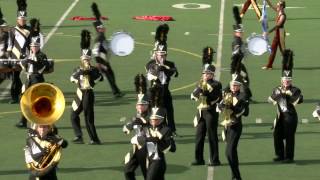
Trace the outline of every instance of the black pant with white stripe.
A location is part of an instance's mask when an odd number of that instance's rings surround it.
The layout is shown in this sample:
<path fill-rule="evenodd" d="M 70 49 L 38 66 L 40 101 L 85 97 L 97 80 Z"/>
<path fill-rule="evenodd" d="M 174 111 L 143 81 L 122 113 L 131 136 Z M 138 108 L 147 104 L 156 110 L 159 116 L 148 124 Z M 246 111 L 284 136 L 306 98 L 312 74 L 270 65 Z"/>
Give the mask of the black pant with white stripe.
<path fill-rule="evenodd" d="M 91 140 L 96 142 L 100 141 L 97 135 L 96 130 L 94 123 L 94 94 L 92 89 L 88 89 L 90 90 L 81 90 L 82 92 L 82 100 L 78 106 L 77 110 L 72 110 L 71 117 L 72 126 L 74 130 L 75 135 L 78 137 L 82 137 L 82 133 L 80 123 L 80 118 L 79 116 L 82 111 L 84 111 L 85 121 L 87 131 Z"/>

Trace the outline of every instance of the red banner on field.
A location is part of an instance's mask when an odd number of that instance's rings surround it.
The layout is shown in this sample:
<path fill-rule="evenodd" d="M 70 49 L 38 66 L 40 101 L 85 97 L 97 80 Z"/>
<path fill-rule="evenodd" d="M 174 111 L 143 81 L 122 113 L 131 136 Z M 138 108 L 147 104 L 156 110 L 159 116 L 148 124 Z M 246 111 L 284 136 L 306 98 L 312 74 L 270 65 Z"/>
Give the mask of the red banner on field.
<path fill-rule="evenodd" d="M 174 21 L 173 17 L 171 16 L 153 16 L 147 15 L 145 16 L 134 16 L 133 19 L 140 20 L 155 21 Z"/>
<path fill-rule="evenodd" d="M 71 18 L 70 19 L 70 20 L 77 21 L 84 21 L 87 20 L 94 21 L 97 19 L 94 17 L 89 17 L 79 16 L 75 16 Z M 108 20 L 108 17 L 104 16 L 101 16 L 100 20 Z"/>

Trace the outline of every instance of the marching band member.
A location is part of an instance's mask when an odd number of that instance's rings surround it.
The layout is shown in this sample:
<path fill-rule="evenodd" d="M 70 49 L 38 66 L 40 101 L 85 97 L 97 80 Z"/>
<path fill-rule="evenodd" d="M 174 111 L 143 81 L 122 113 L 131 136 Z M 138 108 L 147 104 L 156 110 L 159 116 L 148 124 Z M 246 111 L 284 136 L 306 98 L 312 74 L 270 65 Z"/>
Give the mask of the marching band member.
<path fill-rule="evenodd" d="M 7 50 L 9 34 L 8 31 L 9 29 L 5 20 L 4 20 L 2 12 L 0 7 L 0 58 L 3 59 L 7 59 Z M 7 80 L 8 73 L 4 72 L 0 72 L 0 85 L 6 78 Z"/>
<path fill-rule="evenodd" d="M 316 107 L 316 108 L 313 112 L 312 114 L 314 118 L 318 118 L 320 121 L 320 102 L 319 102 Z"/>
<path fill-rule="evenodd" d="M 217 166 L 221 164 L 219 159 L 218 142 L 218 134 L 217 132 L 219 115 L 216 111 L 216 104 L 221 100 L 222 94 L 222 84 L 218 81 L 214 80 L 215 67 L 210 64 L 205 64 L 202 73 L 202 77 L 198 85 L 194 90 L 191 95 L 191 99 L 201 102 L 197 109 L 198 109 L 197 114 L 194 119 L 194 125 L 197 129 L 196 132 L 195 161 L 190 164 L 193 165 L 204 165 L 205 163 L 203 156 L 205 136 L 208 131 L 208 136 L 210 151 L 209 166 Z"/>
<path fill-rule="evenodd" d="M 154 59 L 152 59 L 147 63 L 145 67 L 147 71 L 147 79 L 152 82 L 150 83 L 151 87 L 159 87 L 163 93 L 164 103 L 163 101 L 163 106 L 166 110 L 166 118 L 168 126 L 176 136 L 176 130 L 174 118 L 174 110 L 173 106 L 171 93 L 169 89 L 169 84 L 172 76 L 178 77 L 178 72 L 176 67 L 174 63 L 168 60 L 167 59 L 167 45 L 166 41 L 167 37 L 166 35 L 169 30 L 168 24 L 163 24 L 158 27 L 156 34 L 156 39 L 159 39 L 155 43 L 154 55 Z"/>
<path fill-rule="evenodd" d="M 243 32 L 243 28 L 242 21 L 239 15 L 239 12 L 238 7 L 234 6 L 233 11 L 234 16 L 236 23 L 233 27 L 234 31 L 234 39 L 232 43 L 231 72 L 230 70 L 231 74 L 237 74 L 241 76 L 242 80 L 242 87 L 241 85 L 242 91 L 247 95 L 246 99 L 251 100 L 252 94 L 250 87 L 249 88 L 250 84 L 249 76 L 248 72 L 245 66 L 242 62 L 245 56 L 244 48 L 244 44 L 242 40 Z"/>
<path fill-rule="evenodd" d="M 26 9 L 27 7 L 26 0 L 17 0 L 18 9 L 17 16 L 17 24 L 14 28 L 13 27 L 9 33 L 8 47 L 7 49 L 9 56 L 9 58 L 16 59 L 24 59 L 28 54 L 30 40 L 29 39 L 30 31 L 30 27 L 26 25 L 27 12 Z M 22 87 L 22 83 L 20 77 L 20 69 L 17 69 L 13 71 L 12 75 L 11 96 L 12 100 L 8 103 L 18 103 L 19 97 L 21 93 Z"/>
<path fill-rule="evenodd" d="M 290 163 L 294 162 L 294 154 L 295 138 L 295 134 L 298 122 L 298 116 L 296 111 L 295 106 L 303 102 L 303 97 L 300 89 L 292 85 L 292 79 L 293 57 L 293 52 L 287 48 L 284 52 L 282 70 L 281 86 L 274 88 L 272 94 L 267 100 L 277 106 L 277 116 L 274 122 L 274 127 L 273 125 L 274 133 L 273 131 L 275 153 L 276 157 L 273 159 L 275 162 L 282 161 L 286 163 Z"/>
<path fill-rule="evenodd" d="M 261 14 L 261 12 L 260 8 L 259 8 L 256 0 L 246 0 L 246 2 L 244 3 L 240 13 L 240 16 L 242 19 L 248 9 L 250 5 L 252 6 L 255 12 L 258 19 L 259 21 L 261 17 L 262 12 Z"/>
<path fill-rule="evenodd" d="M 90 64 L 91 57 L 90 42 L 91 38 L 90 36 L 90 32 L 86 30 L 82 30 L 81 35 L 81 45 L 82 51 L 81 62 L 81 66 L 77 68 L 71 76 L 70 80 L 78 85 L 76 96 L 72 103 L 72 107 L 71 118 L 72 125 L 76 137 L 73 140 L 73 142 L 79 144 L 84 144 L 83 140 L 81 128 L 80 123 L 80 118 L 79 116 L 82 111 L 84 111 L 85 121 L 86 126 L 90 139 L 89 145 L 96 145 L 101 143 L 98 137 L 94 123 L 94 93 L 93 88 L 96 83 L 103 80 L 103 76 L 100 73 L 98 69 Z"/>
<path fill-rule="evenodd" d="M 100 19 L 101 15 L 99 11 L 98 7 L 96 3 L 92 3 L 91 7 L 94 14 L 96 18 L 96 20 L 93 24 L 97 33 L 97 38 L 96 36 L 94 47 L 92 51 L 96 61 L 96 65 L 100 72 L 106 76 L 109 83 L 111 87 L 114 97 L 118 98 L 124 96 L 124 93 L 121 92 L 116 83 L 115 76 L 110 63 L 111 52 L 109 48 L 109 43 L 104 34 L 106 30 L 106 29 Z"/>
<path fill-rule="evenodd" d="M 48 65 L 47 55 L 43 53 L 40 49 L 41 42 L 40 33 L 40 24 L 39 20 L 35 19 L 30 19 L 31 25 L 31 31 L 30 35 L 31 39 L 30 48 L 30 54 L 29 54 L 27 59 L 25 60 L 21 60 L 20 67 L 21 65 L 22 69 L 26 71 L 27 75 L 27 79 L 25 84 L 22 89 L 22 92 L 29 87 L 34 84 L 38 83 L 45 82 L 45 80 L 43 74 L 44 71 Z M 23 115 L 21 119 L 16 125 L 19 128 L 26 128 L 27 126 L 27 121 Z"/>
<path fill-rule="evenodd" d="M 140 136 L 137 136 L 137 141 L 140 145 L 145 147 L 147 152 L 147 169 L 146 180 L 164 180 L 165 178 L 166 166 L 165 153 L 170 150 L 172 143 L 173 138 L 171 130 L 164 121 L 166 110 L 161 106 L 163 98 L 162 98 L 160 89 L 154 89 L 151 94 L 151 98 L 152 106 L 150 119 L 148 127 L 143 130 Z"/>
<path fill-rule="evenodd" d="M 230 167 L 232 172 L 232 180 L 241 180 L 241 177 L 239 167 L 239 163 L 237 149 L 238 144 L 242 131 L 242 115 L 248 115 L 248 103 L 243 92 L 240 91 L 242 83 L 241 82 L 242 78 L 238 75 L 234 74 L 230 83 L 230 87 L 226 88 L 223 93 L 222 101 L 217 105 L 217 110 L 224 119 L 222 123 L 225 129 L 224 134 L 225 139 L 226 143 L 226 154 L 228 161 Z"/>
<path fill-rule="evenodd" d="M 276 25 L 263 35 L 266 36 L 270 33 L 275 32 L 271 47 L 271 53 L 269 57 L 268 64 L 262 67 L 262 69 L 269 70 L 271 70 L 276 54 L 278 46 L 283 57 L 284 53 L 285 47 L 285 30 L 284 26 L 286 21 L 286 17 L 285 10 L 286 4 L 284 0 L 280 0 L 277 4 L 276 6 L 272 5 L 270 1 L 271 0 L 266 0 L 268 4 L 277 14 L 276 21 Z"/>
<path fill-rule="evenodd" d="M 45 158 L 49 155 L 50 151 L 50 147 L 52 147 L 55 145 L 59 147 L 66 148 L 68 144 L 66 140 L 59 136 L 54 133 L 53 130 L 52 125 L 47 125 L 33 124 L 34 129 L 28 129 L 28 136 L 26 140 L 25 155 L 25 159 L 28 168 L 30 172 L 29 180 L 57 180 L 56 170 L 57 168 L 57 162 L 54 162 L 50 165 L 40 171 L 36 169 L 34 169 L 33 165 L 38 165 L 44 162 Z"/>
<path fill-rule="evenodd" d="M 132 121 L 124 125 L 123 130 L 127 135 L 134 130 L 136 135 L 132 138 L 131 142 L 133 146 L 132 152 L 127 153 L 125 158 L 124 173 L 126 180 L 135 180 L 135 171 L 138 166 L 140 166 L 144 178 L 146 178 L 147 171 L 146 166 L 146 161 L 147 155 L 146 148 L 139 145 L 139 143 L 134 139 L 141 135 L 142 131 L 149 125 L 149 99 L 147 94 L 147 84 L 146 79 L 143 74 L 138 74 L 135 78 L 135 83 L 137 95 L 137 101 L 136 106 L 137 114 L 132 119 Z"/>

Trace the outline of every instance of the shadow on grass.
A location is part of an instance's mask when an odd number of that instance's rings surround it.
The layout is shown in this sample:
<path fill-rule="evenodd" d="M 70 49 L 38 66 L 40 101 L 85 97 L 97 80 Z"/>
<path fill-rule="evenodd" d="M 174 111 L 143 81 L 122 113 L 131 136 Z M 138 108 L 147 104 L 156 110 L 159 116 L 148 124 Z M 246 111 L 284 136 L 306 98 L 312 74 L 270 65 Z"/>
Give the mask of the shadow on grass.
<path fill-rule="evenodd" d="M 28 174 L 28 171 L 26 170 L 0 170 L 0 176 L 3 175 L 15 175 L 24 174 Z"/>
<path fill-rule="evenodd" d="M 58 171 L 62 173 L 72 173 L 88 171 L 104 170 L 108 170 L 115 171 L 123 172 L 123 166 L 112 166 L 110 167 L 92 167 L 84 168 L 86 167 L 78 168 L 74 167 L 64 168 L 59 168 Z M 186 166 L 179 165 L 175 164 L 168 164 L 166 173 L 171 174 L 177 174 L 182 173 L 188 170 L 189 168 Z M 137 175 L 141 174 L 139 171 L 141 170 L 137 170 Z"/>
<path fill-rule="evenodd" d="M 240 162 L 240 165 L 249 165 L 247 166 L 255 165 L 253 166 L 260 165 L 289 165 L 288 163 L 278 162 L 273 162 L 271 159 L 270 161 L 266 161 L 252 162 Z M 315 159 L 311 160 L 295 160 L 294 163 L 289 164 L 291 165 L 309 165 L 320 164 L 320 159 Z"/>

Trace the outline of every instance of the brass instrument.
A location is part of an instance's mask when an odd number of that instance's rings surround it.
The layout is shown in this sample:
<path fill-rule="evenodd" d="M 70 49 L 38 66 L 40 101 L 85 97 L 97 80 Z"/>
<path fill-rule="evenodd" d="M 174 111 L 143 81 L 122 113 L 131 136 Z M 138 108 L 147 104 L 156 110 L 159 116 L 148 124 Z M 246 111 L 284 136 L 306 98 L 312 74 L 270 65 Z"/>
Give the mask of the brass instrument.
<path fill-rule="evenodd" d="M 62 91 L 55 86 L 51 84 L 47 83 L 40 83 L 33 85 L 26 90 L 21 98 L 20 103 L 20 107 L 22 112 L 26 119 L 32 123 L 43 125 L 53 124 L 55 122 L 60 118 L 64 111 L 65 107 L 65 99 Z M 61 155 L 61 149 L 60 145 L 56 144 L 52 144 L 48 143 L 48 154 L 42 158 L 40 162 L 32 162 L 27 164 L 27 166 L 30 170 L 34 170 L 40 173 L 43 172 L 52 165 L 56 164 L 59 162 Z"/>
<path fill-rule="evenodd" d="M 226 127 L 232 124 L 233 122 L 232 117 L 231 119 L 231 115 L 233 112 L 230 108 L 233 104 L 233 100 L 232 93 L 230 92 L 224 92 L 223 97 L 222 103 L 226 106 L 223 108 L 221 113 L 223 120 L 220 124 L 225 127 Z"/>
<path fill-rule="evenodd" d="M 207 96 L 205 96 L 201 93 L 200 92 L 199 101 L 200 103 L 198 107 L 196 108 L 200 109 L 204 109 L 209 107 L 209 105 L 207 103 Z M 199 82 L 199 86 L 201 90 L 202 88 L 202 91 L 207 91 L 208 89 L 208 85 L 206 81 L 205 81 L 201 78 Z"/>
<path fill-rule="evenodd" d="M 84 89 L 89 89 L 91 88 L 90 83 L 90 78 L 88 74 L 84 74 L 80 80 L 81 87 Z M 90 64 L 88 60 L 82 60 L 81 63 L 81 69 L 84 71 L 89 71 L 91 67 L 90 68 Z"/>

